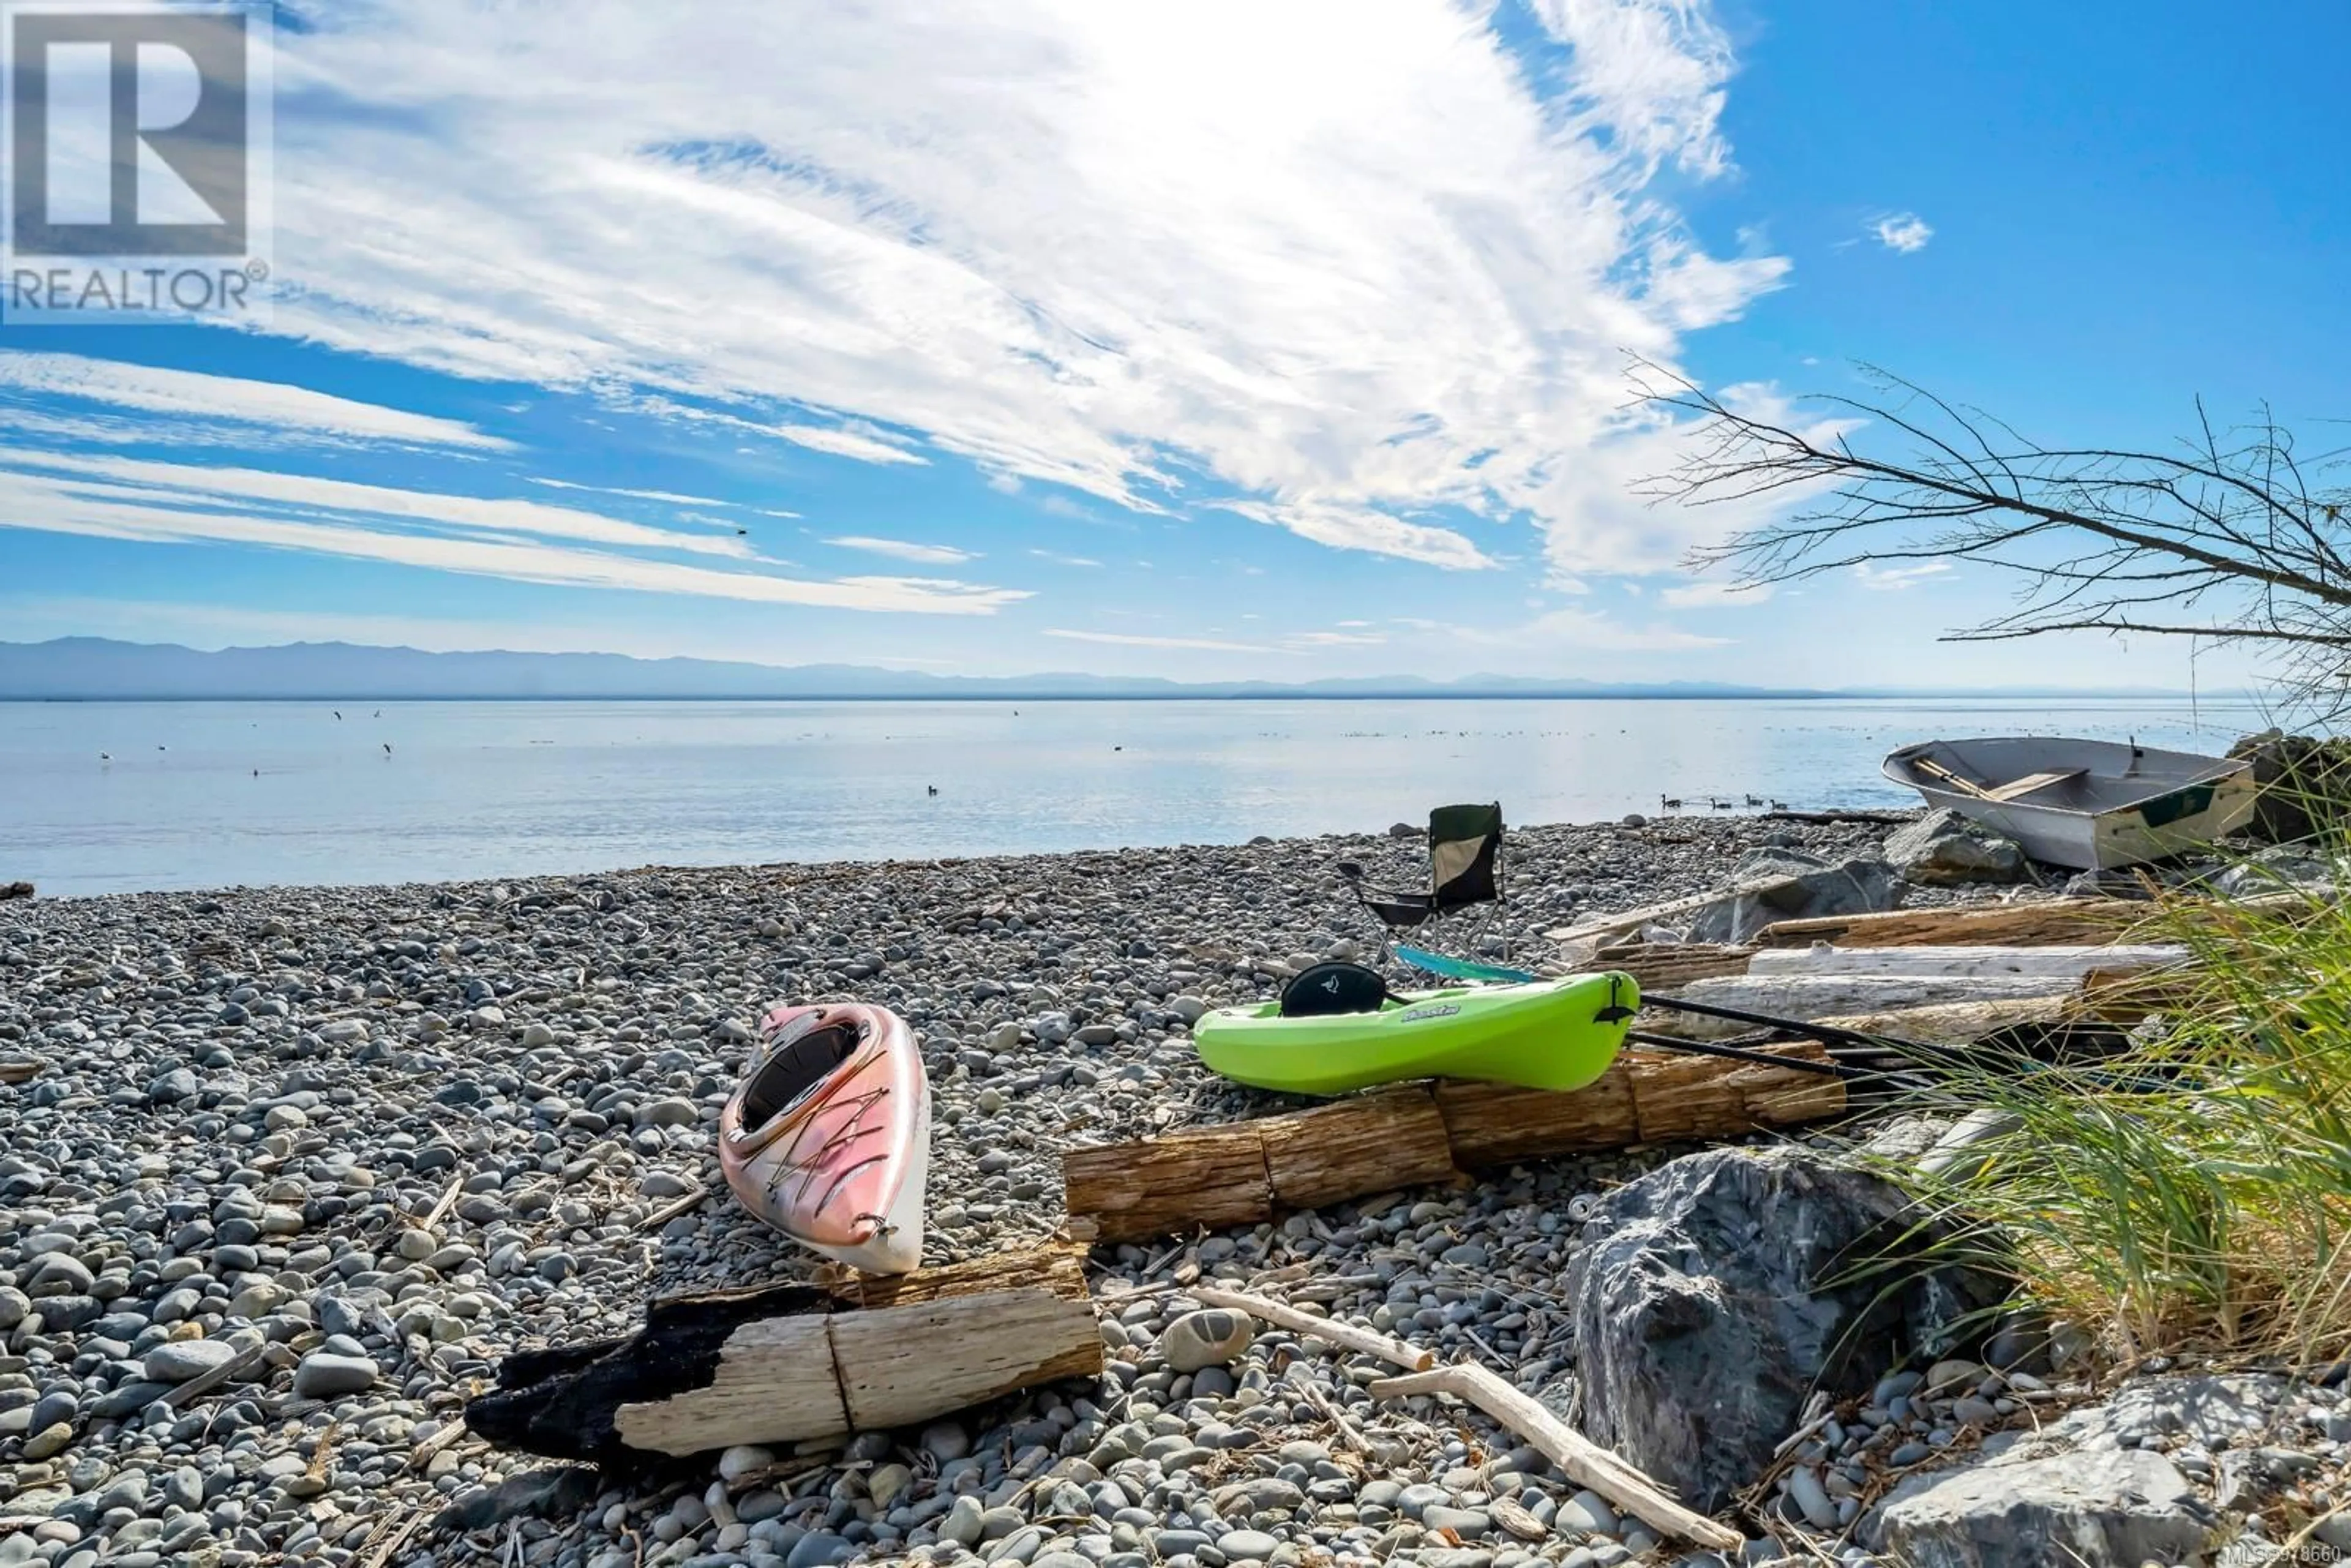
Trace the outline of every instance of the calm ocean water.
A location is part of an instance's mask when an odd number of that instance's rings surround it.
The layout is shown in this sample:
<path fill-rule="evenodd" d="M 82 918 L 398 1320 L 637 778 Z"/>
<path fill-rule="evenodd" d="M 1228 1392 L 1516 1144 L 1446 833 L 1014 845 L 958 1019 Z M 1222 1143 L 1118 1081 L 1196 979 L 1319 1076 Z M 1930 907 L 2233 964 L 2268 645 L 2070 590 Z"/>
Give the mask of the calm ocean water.
<path fill-rule="evenodd" d="M 0 881 L 31 879 L 45 895 L 239 885 L 408 882 L 673 864 L 942 856 L 1194 842 L 1382 828 L 1447 801 L 1499 799 L 1513 823 L 1600 820 L 1659 808 L 1659 797 L 1757 796 L 1802 807 L 1916 804 L 1877 775 L 1877 759 L 1897 744 L 1940 735 L 2057 732 L 2214 752 L 2262 722 L 2250 708 L 2173 700 L 1915 700 L 1658 701 L 1655 700 L 897 703 L 402 703 L 343 707 L 307 703 L 0 704 Z"/>

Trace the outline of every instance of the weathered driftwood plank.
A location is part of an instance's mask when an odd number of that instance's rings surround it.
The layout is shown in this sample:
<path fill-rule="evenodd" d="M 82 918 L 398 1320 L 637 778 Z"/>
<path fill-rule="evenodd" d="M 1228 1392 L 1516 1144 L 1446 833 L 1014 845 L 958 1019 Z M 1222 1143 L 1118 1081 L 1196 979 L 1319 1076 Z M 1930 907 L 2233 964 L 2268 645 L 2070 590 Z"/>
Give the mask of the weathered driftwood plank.
<path fill-rule="evenodd" d="M 1286 1212 L 1404 1186 L 1457 1180 L 1460 1169 L 1660 1141 L 1723 1137 L 1839 1114 L 1845 1107 L 1842 1083 L 1817 1074 L 1703 1058 L 1628 1052 L 1587 1089 L 1563 1093 L 1451 1081 L 1401 1086 L 1308 1110 L 1148 1140 L 1064 1151 L 1067 1210 L 1103 1241 L 1135 1240 L 1182 1230 L 1268 1220 Z M 1234 1199 L 1247 1185 L 1203 1168 L 1203 1150 L 1211 1147 L 1245 1159 L 1253 1136 L 1267 1175 L 1256 1187 L 1259 1207 L 1236 1215 Z M 1824 1060 L 1818 1046 L 1800 1041 L 1769 1048 L 1779 1054 Z"/>
<path fill-rule="evenodd" d="M 1721 1138 L 1732 1128 L 1743 1132 L 1823 1118 L 1842 1113 L 1845 1104 L 1844 1083 L 1834 1078 L 1706 1058 L 1661 1055 L 1635 1063 L 1631 1082 L 1642 1143 L 1675 1142 Z M 1761 1048 L 1776 1053 L 1821 1060 L 1819 1048 L 1807 1043 Z"/>
<path fill-rule="evenodd" d="M 1152 1237 L 1198 1225 L 1214 1228 L 1267 1218 L 1272 1211 L 1272 1183 L 1265 1165 L 1263 1130 L 1254 1122 L 1188 1129 L 1148 1143 L 1072 1147 L 1063 1152 L 1063 1171 L 1069 1214 L 1093 1218 L 1100 1240 L 1119 1240 Z M 1139 1158 L 1136 1150 L 1148 1148 L 1150 1155 Z"/>
<path fill-rule="evenodd" d="M 1556 1093 L 1491 1083 L 1447 1080 L 1436 1085 L 1435 1096 L 1456 1160 L 1471 1168 L 1625 1145 L 1641 1141 L 1629 1067 L 1620 1060 L 1596 1082 L 1578 1092 Z"/>
<path fill-rule="evenodd" d="M 1813 1021 L 1857 1033 L 1897 1039 L 1948 1049 L 1962 1049 L 1988 1040 L 2061 1029 L 2079 1009 L 2079 998 L 2071 995 L 2052 995 L 2033 998 L 1950 1003 L 1873 1013 L 1830 1016 Z"/>
<path fill-rule="evenodd" d="M 1817 1021 L 1843 1015 L 1884 1012 L 1951 1003 L 2011 1000 L 2072 993 L 2081 982 L 2074 977 L 1783 976 L 1729 977 L 1692 982 L 1675 992 L 1679 998 L 1779 1018 Z M 1695 1014 L 1670 1012 L 1661 1009 L 1643 1011 L 1643 1027 L 1691 1040 L 1722 1039 L 1747 1031 L 1753 1026 Z"/>
<path fill-rule="evenodd" d="M 1254 1124 L 1260 1130 L 1273 1206 L 1285 1210 L 1311 1208 L 1386 1187 L 1442 1183 L 1459 1176 L 1444 1118 L 1425 1085 L 1409 1085 L 1344 1100 Z"/>
<path fill-rule="evenodd" d="M 2188 949 L 2178 946 L 2117 945 L 2030 946 L 1945 946 L 1924 947 L 1841 947 L 1823 945 L 1797 948 L 1768 948 L 1756 952 L 1745 973 L 1754 977 L 1793 975 L 1940 977 L 1953 978 L 2021 977 L 2078 978 L 2093 971 L 2123 971 L 2160 967 L 2184 961 Z"/>
<path fill-rule="evenodd" d="M 1593 956 L 1594 968 L 1621 971 L 1630 975 L 1643 990 L 1669 990 L 1694 980 L 1748 973 L 1754 948 L 1705 944 L 1660 944 L 1618 943 L 1599 947 Z"/>
<path fill-rule="evenodd" d="M 793 1441 L 920 1421 L 1045 1381 L 1100 1373 L 1102 1348 L 1077 1247 L 1060 1243 L 888 1280 L 845 1281 L 830 1288 L 797 1285 L 672 1299 L 649 1307 L 645 1327 L 631 1338 L 513 1354 L 497 1369 L 497 1389 L 467 1404 L 466 1426 L 490 1442 L 549 1456 L 615 1464 L 656 1454 L 682 1456 L 735 1444 Z"/>
<path fill-rule="evenodd" d="M 2108 941 L 2147 918 L 2151 907 L 2143 902 L 2117 899 L 2058 899 L 1980 908 L 1932 909 L 1782 921 L 1767 927 L 1753 939 L 1760 947 L 1802 947 L 1826 941 L 1841 947 L 2074 945 Z"/>

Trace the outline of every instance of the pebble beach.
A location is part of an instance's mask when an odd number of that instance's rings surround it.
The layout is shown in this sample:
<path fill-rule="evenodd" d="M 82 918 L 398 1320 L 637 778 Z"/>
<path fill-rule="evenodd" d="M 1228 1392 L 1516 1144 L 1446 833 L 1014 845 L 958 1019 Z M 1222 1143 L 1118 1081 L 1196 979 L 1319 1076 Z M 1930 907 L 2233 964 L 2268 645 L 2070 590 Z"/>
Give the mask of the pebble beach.
<path fill-rule="evenodd" d="M 496 882 L 34 899 L 0 907 L 0 1565 L 528 1563 L 579 1568 L 906 1561 L 1131 1568 L 1392 1561 L 1467 1568 L 1683 1558 L 1485 1420 L 1421 1400 L 1375 1406 L 1350 1361 L 1279 1332 L 1196 1315 L 1185 1282 L 1283 1278 L 1288 1294 L 1547 1390 L 1573 1360 L 1557 1282 L 1598 1196 L 1680 1150 L 1650 1148 L 1498 1173 L 1469 1188 L 1394 1192 L 1258 1227 L 1093 1253 L 1108 1367 L 1098 1386 L 1047 1388 L 933 1425 L 797 1453 L 747 1449 L 597 1482 L 533 1483 L 545 1461 L 482 1446 L 458 1415 L 512 1349 L 629 1334 L 654 1295 L 810 1278 L 813 1261 L 737 1207 L 716 1176 L 713 1133 L 768 1004 L 857 998 L 898 1010 L 920 1037 L 935 1098 L 927 1263 L 967 1260 L 1061 1227 L 1060 1150 L 1280 1108 L 1201 1069 L 1187 1028 L 1205 1009 L 1267 997 L 1304 962 L 1366 952 L 1375 937 L 1332 868 L 1343 857 L 1404 883 L 1426 873 L 1417 838 L 1371 834 L 1058 856 L 633 872 Z M 1527 958 L 1563 923 L 1716 888 L 1741 851 L 1769 841 L 1833 857 L 1876 850 L 1883 826 L 1672 818 L 1647 824 L 1512 829 L 1509 905 L 1484 950 Z M 1892 1383 L 1781 1483 L 1790 1513 L 1833 1533 L 1858 1509 L 1864 1461 L 1915 1463 L 1971 1423 L 2029 1419 L 2052 1389 L 1972 1367 Z M 2351 1410 L 2327 1387 L 2292 1395 L 2299 1450 L 2341 1465 Z"/>

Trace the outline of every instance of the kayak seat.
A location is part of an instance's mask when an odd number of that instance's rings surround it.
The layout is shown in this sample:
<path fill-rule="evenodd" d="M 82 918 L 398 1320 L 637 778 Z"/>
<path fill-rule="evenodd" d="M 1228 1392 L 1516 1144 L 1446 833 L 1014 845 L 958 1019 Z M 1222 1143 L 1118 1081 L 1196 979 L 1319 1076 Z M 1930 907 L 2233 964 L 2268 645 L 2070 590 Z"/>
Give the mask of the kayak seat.
<path fill-rule="evenodd" d="M 774 1050 L 756 1071 L 743 1096 L 742 1124 L 746 1133 L 754 1132 L 791 1109 L 828 1080 L 834 1071 L 855 1052 L 861 1043 L 860 1031 L 853 1026 L 843 1024 L 812 1030 Z"/>
<path fill-rule="evenodd" d="M 1385 982 L 1376 971 L 1361 965 L 1344 962 L 1325 962 L 1310 967 L 1290 980 L 1280 994 L 1279 1011 L 1282 1018 L 1300 1018 L 1376 1012 L 1389 998 Z"/>

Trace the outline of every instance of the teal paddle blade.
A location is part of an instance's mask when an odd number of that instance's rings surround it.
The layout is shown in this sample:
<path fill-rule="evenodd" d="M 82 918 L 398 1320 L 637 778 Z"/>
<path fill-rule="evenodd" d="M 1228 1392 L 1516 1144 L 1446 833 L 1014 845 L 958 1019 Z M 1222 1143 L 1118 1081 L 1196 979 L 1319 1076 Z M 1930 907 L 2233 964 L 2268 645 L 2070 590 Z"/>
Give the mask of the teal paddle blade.
<path fill-rule="evenodd" d="M 1452 978 L 1512 983 L 1531 982 L 1538 978 L 1534 974 L 1518 969 L 1455 958 L 1398 944 L 1393 948 L 1399 959 L 1411 966 L 1427 972 Z"/>

